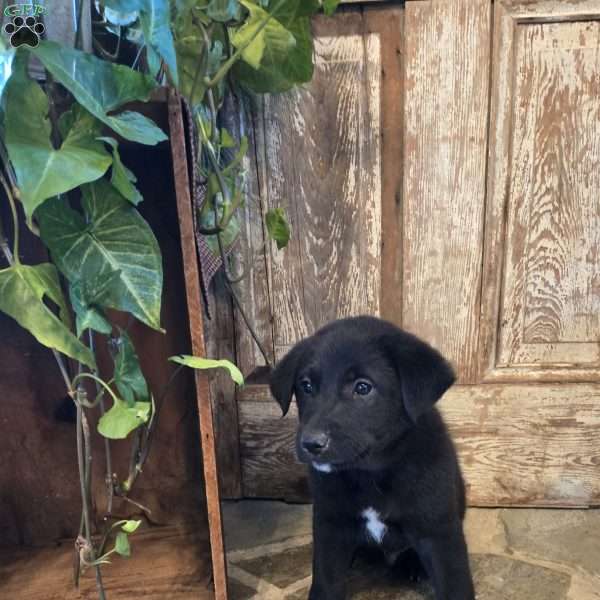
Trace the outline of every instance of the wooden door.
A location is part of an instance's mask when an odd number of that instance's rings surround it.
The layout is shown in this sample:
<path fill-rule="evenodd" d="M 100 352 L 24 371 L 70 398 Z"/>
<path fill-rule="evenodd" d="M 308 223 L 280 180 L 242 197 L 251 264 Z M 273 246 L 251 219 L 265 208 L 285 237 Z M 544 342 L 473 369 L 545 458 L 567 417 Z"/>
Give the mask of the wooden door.
<path fill-rule="evenodd" d="M 423 0 L 358 7 L 315 21 L 315 79 L 301 90 L 264 99 L 246 126 L 253 135 L 256 161 L 249 165 L 251 192 L 261 210 L 284 205 L 292 223 L 293 237 L 286 251 L 264 243 L 261 220 L 248 215 L 242 253 L 252 270 L 240 289 L 246 309 L 271 357 L 279 358 L 291 345 L 335 317 L 364 313 L 379 314 L 433 343 L 453 362 L 460 379 L 439 404 L 457 442 L 471 505 L 588 505 L 600 502 L 600 51 L 600 0 L 558 1 Z M 265 385 L 248 385 L 228 405 L 235 417 L 236 439 L 226 447 L 239 473 L 238 495 L 306 499 L 305 468 L 294 461 L 295 411 L 283 420 Z M 236 336 L 237 359 L 246 375 L 264 364 L 256 348 L 240 326 Z"/>

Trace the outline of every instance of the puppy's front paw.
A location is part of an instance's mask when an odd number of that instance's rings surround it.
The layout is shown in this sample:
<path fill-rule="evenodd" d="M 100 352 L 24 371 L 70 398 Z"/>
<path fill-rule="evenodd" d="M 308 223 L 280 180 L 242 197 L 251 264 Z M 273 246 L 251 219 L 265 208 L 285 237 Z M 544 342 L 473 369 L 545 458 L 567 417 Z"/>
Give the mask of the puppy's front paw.
<path fill-rule="evenodd" d="M 308 600 L 345 600 L 346 596 L 344 591 L 335 589 L 326 589 L 320 586 L 312 584 L 308 598 Z"/>
<path fill-rule="evenodd" d="M 409 549 L 398 556 L 394 564 L 394 573 L 401 578 L 416 583 L 418 583 L 428 578 L 427 573 L 416 551 Z"/>

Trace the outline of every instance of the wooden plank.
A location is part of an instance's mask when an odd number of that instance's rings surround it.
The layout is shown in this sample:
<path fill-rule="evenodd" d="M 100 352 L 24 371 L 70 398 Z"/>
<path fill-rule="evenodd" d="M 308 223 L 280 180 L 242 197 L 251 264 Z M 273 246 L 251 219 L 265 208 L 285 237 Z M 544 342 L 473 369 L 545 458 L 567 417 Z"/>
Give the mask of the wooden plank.
<path fill-rule="evenodd" d="M 490 51 L 491 2 L 487 0 L 457 0 L 452 2 L 416 1 L 405 4 L 405 106 L 404 155 L 403 310 L 400 325 L 416 333 L 440 349 L 456 366 L 461 382 L 476 382 L 477 363 L 483 220 L 484 216 Z"/>
<path fill-rule="evenodd" d="M 270 243 L 270 287 L 276 354 L 282 354 L 294 343 L 330 320 L 350 314 L 379 312 L 381 203 L 380 116 L 380 37 L 376 34 L 363 34 L 364 25 L 360 14 L 345 12 L 332 19 L 315 19 L 315 73 L 311 83 L 288 94 L 265 97 L 265 139 L 264 156 L 258 156 L 265 168 L 267 208 L 283 206 L 290 217 L 293 238 L 285 252 L 280 252 Z"/>
<path fill-rule="evenodd" d="M 598 274 L 600 211 L 597 201 L 600 190 L 600 143 L 600 116 L 597 99 L 600 94 L 598 53 L 600 34 L 600 1 L 587 0 L 567 4 L 556 2 L 503 2 L 497 7 L 495 60 L 492 90 L 492 129 L 489 161 L 490 169 L 484 264 L 484 293 L 482 305 L 482 377 L 487 381 L 539 380 L 544 381 L 600 381 L 600 350 L 597 343 L 600 332 L 600 280 Z"/>
<path fill-rule="evenodd" d="M 503 11 L 512 13 L 520 22 L 550 22 L 558 20 L 587 20 L 597 18 L 597 14 L 599 9 L 598 0 L 569 0 L 567 3 L 562 0 L 500 0 L 497 7 Z"/>
<path fill-rule="evenodd" d="M 404 96 L 403 83 L 404 37 L 404 7 L 400 6 L 372 7 L 365 8 L 364 17 L 367 34 L 377 34 L 381 36 L 381 155 L 382 159 L 381 234 L 381 297 L 380 312 L 382 317 L 394 322 L 400 321 L 402 313 L 402 279 L 403 193 L 403 174 L 404 170 L 403 145 Z"/>
<path fill-rule="evenodd" d="M 472 504 L 487 506 L 587 506 L 600 504 L 600 388 L 591 384 L 569 385 L 554 384 L 520 385 L 468 386 L 452 390 L 443 400 L 442 409 L 459 451 L 467 482 L 468 495 Z"/>
<path fill-rule="evenodd" d="M 241 475 L 239 455 L 238 415 L 237 410 L 236 387 L 228 373 L 222 369 L 210 377 L 210 385 L 214 422 L 218 472 L 220 491 L 223 498 L 233 499 L 242 497 Z M 227 359 L 236 364 L 234 314 L 231 296 L 224 283 L 224 276 L 222 272 L 215 276 L 211 284 L 209 294 L 209 306 L 211 318 L 206 320 L 205 327 L 207 353 L 211 358 Z"/>
<path fill-rule="evenodd" d="M 600 391 L 597 386 L 586 384 L 578 385 L 543 384 L 539 385 L 490 385 L 453 387 L 442 399 L 440 407 L 457 446 L 467 484 L 469 504 L 475 506 L 587 506 L 600 504 L 600 474 L 597 467 L 600 461 Z M 296 410 L 293 404 L 288 416 L 282 419 L 280 411 L 266 386 L 248 386 L 240 399 L 240 443 L 245 481 L 253 482 L 249 489 L 256 497 L 275 495 L 291 501 L 308 500 L 305 467 L 296 461 L 294 446 L 296 423 Z M 537 402 L 526 402 L 534 396 Z"/>
<path fill-rule="evenodd" d="M 513 151 L 506 252 L 503 315 L 510 323 L 502 331 L 499 364 L 536 363 L 592 363 L 600 367 L 600 349 L 597 344 L 600 333 L 600 279 L 598 271 L 600 256 L 600 142 L 600 112 L 597 105 L 600 95 L 599 60 L 600 22 L 536 24 L 518 28 L 516 64 L 518 74 L 513 105 L 522 106 L 525 97 L 531 101 L 526 111 L 513 111 Z"/>
<path fill-rule="evenodd" d="M 103 579 L 108 599 L 113 600 L 128 600 L 141 596 L 149 600 L 213 600 L 215 596 L 211 588 L 210 550 L 207 537 L 199 532 L 187 533 L 174 527 L 161 527 L 137 531 L 131 538 L 132 553 L 130 558 L 113 558 L 110 565 L 103 567 Z M 33 548 L 9 546 L 0 548 L 0 597 L 8 599 L 31 600 L 90 600 L 98 598 L 93 570 L 87 571 L 81 579 L 80 588 L 75 588 L 73 581 L 73 540 L 66 540 L 51 546 Z"/>
<path fill-rule="evenodd" d="M 244 158 L 243 167 L 247 174 L 244 191 L 246 200 L 242 213 L 240 239 L 235 255 L 238 264 L 245 275 L 235 286 L 242 308 L 268 356 L 270 362 L 274 362 L 273 332 L 272 315 L 269 287 L 270 277 L 268 271 L 269 267 L 266 254 L 265 235 L 263 229 L 263 221 L 266 208 L 264 199 L 266 195 L 266 165 L 257 157 L 264 149 L 263 97 L 253 96 L 238 107 L 240 135 L 247 135 L 249 142 L 249 151 Z M 238 366 L 246 376 L 252 373 L 256 368 L 265 366 L 265 360 L 250 333 L 239 311 L 235 310 L 236 347 Z"/>
<path fill-rule="evenodd" d="M 183 122 L 180 98 L 175 90 L 170 90 L 168 103 L 170 136 L 173 161 L 175 187 L 179 221 L 192 352 L 195 356 L 206 357 L 204 337 L 203 310 L 201 303 L 200 277 L 197 259 L 194 230 L 194 216 L 191 202 Z M 217 470 L 211 395 L 207 375 L 199 370 L 195 370 L 195 377 L 204 474 L 211 548 L 215 596 L 216 600 L 228 600 L 227 577 Z"/>
<path fill-rule="evenodd" d="M 239 405 L 240 427 L 240 444 L 245 497 L 265 497 L 290 501 L 309 501 L 309 492 L 306 467 L 297 461 L 294 448 L 297 417 L 296 405 L 293 403 L 288 414 L 282 418 L 280 408 L 270 396 L 266 387 L 258 386 L 249 386 L 263 389 L 263 399 L 259 401 L 246 401 L 241 399 Z"/>

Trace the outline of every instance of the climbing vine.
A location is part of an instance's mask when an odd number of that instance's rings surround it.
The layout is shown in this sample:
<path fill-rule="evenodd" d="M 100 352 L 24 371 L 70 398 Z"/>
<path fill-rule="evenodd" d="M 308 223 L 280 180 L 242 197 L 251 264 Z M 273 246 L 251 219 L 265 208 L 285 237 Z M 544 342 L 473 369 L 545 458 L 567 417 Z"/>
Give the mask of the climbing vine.
<path fill-rule="evenodd" d="M 15 4 L 4 11 L 11 18 L 1 50 L 4 77 L 0 113 L 0 186 L 11 222 L 0 222 L 0 248 L 4 262 L 0 271 L 0 310 L 14 319 L 52 353 L 76 412 L 76 442 L 82 503 L 81 523 L 76 541 L 76 581 L 84 569 L 95 569 L 99 598 L 106 598 L 100 569 L 114 555 L 130 555 L 130 537 L 141 521 L 111 517 L 114 496 L 127 499 L 147 458 L 160 406 L 169 389 L 151 391 L 140 367 L 136 349 L 127 331 L 113 322 L 109 308 L 124 312 L 154 330 L 162 331 L 160 319 L 163 284 L 162 256 L 153 231 L 136 208 L 143 199 L 134 173 L 121 161 L 119 140 L 153 146 L 168 137 L 152 120 L 126 105 L 148 101 L 157 86 L 174 86 L 186 101 L 195 139 L 194 171 L 202 185 L 202 200 L 198 205 L 197 230 L 227 270 L 228 253 L 239 232 L 238 210 L 245 204 L 243 160 L 249 141 L 223 125 L 223 112 L 228 94 L 282 92 L 311 79 L 313 68 L 310 17 L 321 10 L 331 15 L 339 1 L 335 0 L 96 0 L 92 13 L 93 52 L 82 52 L 83 2 L 78 2 L 75 48 L 44 38 L 43 6 Z M 97 433 L 104 438 L 107 498 L 103 531 L 96 531 L 91 514 L 91 443 L 90 414 L 99 410 Z M 21 218 L 49 251 L 49 260 L 36 264 L 22 263 L 19 230 Z M 284 212 L 279 207 L 266 214 L 265 227 L 279 248 L 286 246 L 290 233 Z M 131 439 L 131 467 L 127 474 L 114 474 L 111 462 L 111 439 Z M 229 362 L 182 356 L 173 358 L 178 368 L 226 368 L 236 383 L 244 383 L 240 372 Z M 96 350 L 107 345 L 113 360 L 112 377 L 104 381 L 97 370 Z M 33 58 L 45 68 L 43 81 L 30 76 Z M 31 23 L 14 12 L 22 9 Z"/>

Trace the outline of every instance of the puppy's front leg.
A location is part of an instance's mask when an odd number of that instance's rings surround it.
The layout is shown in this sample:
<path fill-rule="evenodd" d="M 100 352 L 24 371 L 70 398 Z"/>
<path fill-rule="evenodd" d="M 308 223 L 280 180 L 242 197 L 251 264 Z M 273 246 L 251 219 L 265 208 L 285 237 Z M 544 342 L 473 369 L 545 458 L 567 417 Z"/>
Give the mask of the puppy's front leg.
<path fill-rule="evenodd" d="M 469 564 L 467 549 L 461 523 L 456 523 L 447 530 L 434 536 L 420 538 L 417 543 L 417 551 L 431 579 L 435 592 L 435 600 L 474 600 L 475 596 Z"/>
<path fill-rule="evenodd" d="M 346 579 L 357 543 L 356 525 L 350 521 L 337 518 L 331 515 L 322 515 L 315 505 L 313 516 L 313 580 L 308 600 L 345 600 Z"/>

